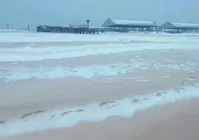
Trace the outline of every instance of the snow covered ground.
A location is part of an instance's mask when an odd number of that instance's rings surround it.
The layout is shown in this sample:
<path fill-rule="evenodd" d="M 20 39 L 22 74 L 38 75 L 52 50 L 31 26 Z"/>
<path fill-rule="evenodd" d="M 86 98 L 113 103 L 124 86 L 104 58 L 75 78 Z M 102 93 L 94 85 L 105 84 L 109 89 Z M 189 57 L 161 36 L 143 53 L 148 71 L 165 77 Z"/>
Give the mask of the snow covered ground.
<path fill-rule="evenodd" d="M 126 52 L 130 51 L 143 50 L 147 49 L 148 50 L 176 49 L 194 49 L 198 48 L 199 36 L 185 36 L 187 35 L 182 36 L 174 35 L 170 36 L 152 35 L 130 35 L 132 34 L 106 35 L 103 34 L 99 35 L 85 35 L 63 34 L 56 34 L 34 33 L 0 33 L 0 61 L 35 61 L 53 59 L 57 59 L 77 57 L 92 55 L 103 55 L 113 53 Z M 78 42 L 82 45 L 77 46 Z M 45 43 L 38 45 L 38 43 L 42 43 L 43 42 Z M 88 45 L 92 43 L 96 44 Z M 100 44 L 104 42 L 106 44 Z M 37 45 L 40 46 L 38 49 Z M 62 44 L 59 43 L 62 42 Z"/>
<path fill-rule="evenodd" d="M 121 41 L 128 42 L 134 41 L 137 42 L 145 42 L 149 41 L 154 42 L 180 42 L 178 41 L 185 42 L 195 42 L 193 41 L 199 42 L 198 40 L 196 40 L 199 36 L 196 34 L 165 34 L 161 33 L 157 34 L 147 34 L 139 33 L 135 34 L 125 33 L 108 33 L 96 35 L 84 34 L 70 34 L 50 33 L 43 33 L 25 32 L 10 32 L 6 33 L 0 33 L 0 42 L 72 42 L 74 41 L 79 42 L 83 41 L 84 42 L 109 42 L 118 41 L 123 42 Z M 189 38 L 189 40 L 187 40 L 187 35 Z"/>
<path fill-rule="evenodd" d="M 129 117 L 136 112 L 140 110 L 144 110 L 155 105 L 161 105 L 182 100 L 197 98 L 199 97 L 199 89 L 198 84 L 199 76 L 199 58 L 198 54 L 199 48 L 199 36 L 195 35 L 141 34 L 113 34 L 87 35 L 65 34 L 38 33 L 22 32 L 4 32 L 0 34 L 0 136 L 14 135 L 26 132 L 31 132 L 45 130 L 51 128 L 70 127 L 82 121 L 100 121 L 109 117 L 118 116 Z"/>

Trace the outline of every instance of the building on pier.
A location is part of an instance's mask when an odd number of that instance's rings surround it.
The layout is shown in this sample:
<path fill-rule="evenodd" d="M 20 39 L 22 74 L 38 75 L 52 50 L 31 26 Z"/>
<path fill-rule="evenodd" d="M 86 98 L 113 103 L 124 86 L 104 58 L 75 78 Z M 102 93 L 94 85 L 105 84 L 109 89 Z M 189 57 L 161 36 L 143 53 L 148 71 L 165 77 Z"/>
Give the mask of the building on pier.
<path fill-rule="evenodd" d="M 120 32 L 137 31 L 156 31 L 157 27 L 157 24 L 155 22 L 151 21 L 132 20 L 120 19 L 112 19 L 108 18 L 104 23 L 102 26 L 105 30 L 106 31 L 115 31 Z"/>
<path fill-rule="evenodd" d="M 199 32 L 199 24 L 187 23 L 182 23 L 170 22 L 166 22 L 160 26 L 160 29 L 165 32 L 172 33 L 176 33 L 191 32 Z"/>

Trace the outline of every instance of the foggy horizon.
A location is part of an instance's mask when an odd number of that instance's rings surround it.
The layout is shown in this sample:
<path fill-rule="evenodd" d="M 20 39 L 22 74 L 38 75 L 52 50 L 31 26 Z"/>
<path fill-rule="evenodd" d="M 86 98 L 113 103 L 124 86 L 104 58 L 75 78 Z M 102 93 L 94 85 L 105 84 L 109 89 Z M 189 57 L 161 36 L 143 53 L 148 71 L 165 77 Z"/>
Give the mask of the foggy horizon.
<path fill-rule="evenodd" d="M 143 0 L 119 0 L 115 1 L 109 0 L 110 1 L 102 0 L 87 0 L 79 1 L 75 0 L 71 1 L 63 0 L 41 0 L 43 1 L 35 0 L 20 0 L 16 1 L 8 0 L 1 0 L 0 5 L 0 28 L 7 28 L 8 23 L 11 28 L 19 29 L 28 25 L 30 25 L 30 28 L 33 29 L 38 25 L 48 25 L 67 26 L 72 23 L 79 24 L 85 24 L 86 19 L 91 20 L 91 26 L 101 26 L 107 18 L 129 19 L 142 20 L 151 20 L 160 24 L 161 24 L 167 21 L 174 22 L 199 23 L 198 12 L 199 14 L 199 1 L 195 0 L 182 0 L 184 1 L 176 0 L 175 1 L 169 0 L 149 0 L 151 1 Z"/>

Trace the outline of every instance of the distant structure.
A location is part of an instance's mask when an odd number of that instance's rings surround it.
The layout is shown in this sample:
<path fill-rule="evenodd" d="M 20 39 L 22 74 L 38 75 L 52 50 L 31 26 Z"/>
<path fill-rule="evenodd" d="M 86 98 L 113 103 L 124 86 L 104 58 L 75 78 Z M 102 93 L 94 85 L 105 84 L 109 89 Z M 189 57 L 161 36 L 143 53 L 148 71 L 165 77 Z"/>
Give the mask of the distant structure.
<path fill-rule="evenodd" d="M 27 30 L 30 31 L 30 27 L 31 26 L 27 25 Z"/>
<path fill-rule="evenodd" d="M 104 23 L 102 26 L 105 30 L 106 31 L 116 31 L 120 32 L 137 31 L 156 31 L 157 27 L 157 24 L 155 22 L 151 21 L 141 21 L 133 20 L 117 19 L 112 19 L 108 18 Z"/>
<path fill-rule="evenodd" d="M 187 23 L 180 23 L 170 22 L 166 22 L 160 26 L 160 29 L 165 32 L 172 33 L 176 33 L 191 32 L 199 32 L 199 24 Z"/>
<path fill-rule="evenodd" d="M 127 32 L 131 31 L 135 32 L 139 31 L 140 32 L 157 32 L 161 31 L 169 33 L 176 33 L 191 32 L 195 32 L 199 33 L 199 24 L 187 23 L 180 23 L 170 22 L 166 22 L 160 26 L 156 24 L 156 23 L 152 21 L 138 20 L 118 19 L 114 19 L 108 18 L 102 25 L 101 27 L 94 27 L 90 26 L 90 20 L 86 20 L 85 24 L 83 24 L 75 25 L 74 22 L 68 26 L 57 26 L 41 25 L 37 26 L 37 32 L 43 32 L 62 33 L 67 33 L 86 34 L 98 34 L 101 32 Z M 27 30 L 30 30 L 29 24 L 27 27 Z M 7 26 L 8 30 L 10 28 L 8 24 Z"/>
<path fill-rule="evenodd" d="M 87 26 L 88 29 L 90 26 L 90 20 L 86 20 Z"/>
<path fill-rule="evenodd" d="M 53 26 L 43 25 L 37 26 L 37 32 L 45 32 L 60 33 L 70 33 L 85 34 L 98 34 L 100 32 L 100 28 L 96 28 L 90 27 L 90 20 L 86 20 L 86 24 L 74 25 L 70 25 L 66 27 L 58 26 Z"/>

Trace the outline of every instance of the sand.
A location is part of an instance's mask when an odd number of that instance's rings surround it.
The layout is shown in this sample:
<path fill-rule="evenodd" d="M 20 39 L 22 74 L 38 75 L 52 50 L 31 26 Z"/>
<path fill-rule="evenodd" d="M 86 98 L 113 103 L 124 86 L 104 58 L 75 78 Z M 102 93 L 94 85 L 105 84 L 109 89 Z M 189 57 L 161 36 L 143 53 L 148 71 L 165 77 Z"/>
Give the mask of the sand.
<path fill-rule="evenodd" d="M 95 78 L 91 79 L 77 78 L 62 79 L 52 80 L 37 80 L 39 79 L 15 82 L 8 84 L 2 84 L 0 89 L 5 92 L 1 92 L 1 96 L 0 109 L 1 113 L 0 118 L 2 120 L 8 120 L 13 117 L 18 117 L 28 112 L 31 112 L 43 109 L 49 110 L 61 107 L 70 107 L 86 105 L 95 102 L 101 102 L 105 101 L 122 99 L 126 97 L 130 97 L 138 95 L 143 95 L 169 89 L 173 89 L 187 85 L 189 83 L 193 84 L 199 80 L 199 72 L 192 73 L 181 71 L 173 72 L 148 70 L 144 71 L 135 72 L 131 74 L 119 77 L 103 78 Z M 194 80 L 190 79 L 194 76 Z M 15 98 L 11 98 L 14 94 Z"/>
<path fill-rule="evenodd" d="M 8 125 L 12 128 L 16 128 L 12 122 L 18 121 L 21 122 L 19 129 L 22 129 L 23 125 L 31 128 L 34 122 L 41 120 L 49 115 L 53 118 L 52 114 L 60 109 L 70 109 L 63 115 L 74 113 L 75 118 L 85 112 L 85 106 L 96 104 L 103 106 L 107 103 L 114 103 L 118 100 L 122 100 L 126 98 L 131 98 L 134 103 L 139 105 L 139 100 L 133 99 L 139 96 L 145 97 L 154 96 L 158 98 L 165 93 L 175 91 L 174 96 L 180 95 L 181 91 L 184 87 L 192 87 L 197 88 L 199 77 L 199 65 L 198 49 L 192 46 L 197 46 L 197 36 L 142 36 L 122 35 L 116 36 L 106 35 L 103 39 L 101 35 L 93 37 L 91 43 L 88 36 L 84 36 L 78 41 L 76 36 L 70 43 L 70 37 L 75 37 L 71 35 L 68 36 L 69 41 L 63 41 L 67 36 L 58 35 L 60 39 L 56 38 L 50 43 L 48 39 L 57 36 L 52 34 L 47 38 L 47 34 L 17 34 L 18 40 L 16 43 L 16 34 L 11 36 L 11 42 L 2 39 L 0 51 L 3 59 L 0 62 L 0 130 L 7 129 L 10 131 L 18 131 L 9 129 Z M 84 121 L 68 128 L 60 128 L 49 130 L 43 130 L 43 132 L 33 132 L 15 136 L 4 138 L 0 136 L 0 140 L 10 140 L 37 139 L 63 140 L 67 138 L 76 140 L 81 139 L 135 139 L 139 140 L 148 139 L 193 140 L 199 137 L 196 132 L 197 128 L 199 111 L 197 111 L 198 99 L 191 99 L 186 101 L 178 101 L 165 105 L 157 105 L 152 108 L 136 112 L 126 118 L 111 115 L 103 121 L 101 120 L 97 122 Z M 52 48 L 44 48 L 50 44 L 54 47 Z M 73 55 L 68 56 L 71 50 L 73 51 Z M 81 45 L 95 45 L 85 47 Z M 57 48 L 53 45 L 62 45 Z M 167 97 L 162 96 L 160 101 Z M 105 45 L 113 45 L 106 48 Z M 185 94 L 193 94 L 190 91 Z M 14 56 L 10 58 L 5 55 Z M 77 107 L 78 109 L 72 110 Z"/>
<path fill-rule="evenodd" d="M 78 140 L 82 139 L 95 140 L 102 140 L 100 139 L 109 140 L 111 139 L 118 140 L 122 139 L 127 140 L 133 140 L 131 139 L 139 140 L 143 140 L 147 139 L 152 140 L 168 140 L 166 139 L 173 140 L 193 140 L 198 139 L 199 135 L 198 133 L 199 125 L 199 115 L 198 108 L 199 104 L 198 103 L 199 99 L 191 100 L 179 102 L 174 104 L 170 104 L 165 106 L 161 106 L 155 107 L 151 109 L 139 112 L 130 118 L 121 118 L 119 117 L 109 118 L 104 121 L 95 123 L 83 122 L 71 128 L 65 129 L 50 130 L 48 131 L 22 135 L 8 138 L 2 138 L 2 140 L 20 140 L 31 139 L 29 140 L 37 139 L 41 140 L 45 139 L 54 140 L 60 140 L 69 139 Z"/>

